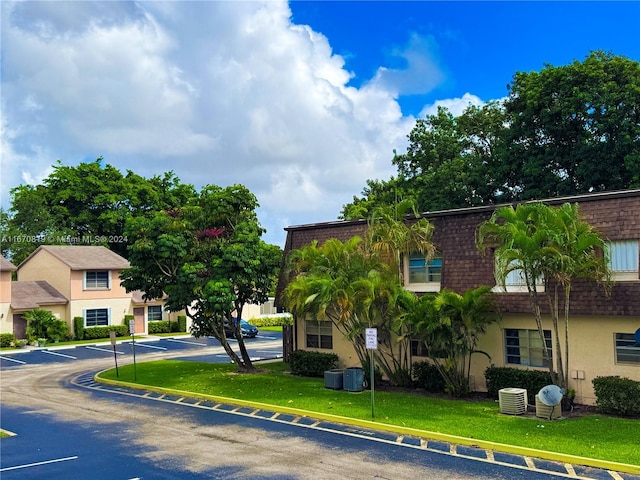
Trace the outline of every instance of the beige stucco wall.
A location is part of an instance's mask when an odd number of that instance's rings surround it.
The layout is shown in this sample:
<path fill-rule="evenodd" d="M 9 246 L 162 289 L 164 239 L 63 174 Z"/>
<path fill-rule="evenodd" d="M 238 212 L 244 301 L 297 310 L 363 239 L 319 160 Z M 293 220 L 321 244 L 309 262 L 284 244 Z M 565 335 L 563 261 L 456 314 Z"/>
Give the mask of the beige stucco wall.
<path fill-rule="evenodd" d="M 70 275 L 71 271 L 67 265 L 46 251 L 40 250 L 37 254 L 30 258 L 28 262 L 21 264 L 18 270 L 18 280 L 23 281 L 36 281 L 45 280 L 69 300 L 71 295 L 70 284 Z"/>
<path fill-rule="evenodd" d="M 626 364 L 615 364 L 615 333 L 634 333 L 640 326 L 640 317 L 600 317 L 571 315 L 569 326 L 569 387 L 576 390 L 576 403 L 592 405 L 596 401 L 592 381 L 595 377 L 615 375 L 640 381 L 640 365 Z M 479 342 L 478 349 L 490 353 L 493 365 L 547 371 L 547 368 L 525 367 L 505 363 L 504 338 L 504 328 L 537 329 L 535 321 L 531 315 L 510 315 L 503 318 L 501 324 L 491 326 Z M 486 391 L 484 371 L 490 362 L 482 355 L 475 355 L 472 364 L 472 372 L 476 390 Z M 550 319 L 544 317 L 543 328 L 553 331 Z M 560 328 L 560 340 L 564 355 L 564 323 Z"/>
<path fill-rule="evenodd" d="M 594 394 L 592 381 L 595 377 L 615 375 L 640 381 L 640 365 L 626 364 L 615 364 L 615 333 L 634 333 L 640 326 L 640 317 L 604 317 L 572 316 L 570 320 L 569 339 L 569 387 L 576 390 L 576 403 L 593 405 L 596 399 Z M 503 318 L 500 324 L 491 325 L 480 340 L 477 348 L 488 353 L 491 357 L 491 361 L 483 355 L 477 354 L 472 357 L 471 386 L 476 391 L 487 391 L 484 374 L 486 368 L 492 363 L 496 366 L 548 371 L 544 368 L 519 366 L 505 363 L 504 336 L 504 329 L 509 328 L 536 330 L 535 321 L 531 315 L 511 315 Z M 333 325 L 333 350 L 306 348 L 304 321 L 299 321 L 297 327 L 297 349 L 336 353 L 340 358 L 340 368 L 360 365 L 353 346 L 343 337 Z M 543 328 L 552 330 L 550 318 L 544 318 Z M 425 359 L 415 356 L 413 362 Z M 564 349 L 564 335 L 561 335 L 561 342 Z"/>
<path fill-rule="evenodd" d="M 98 299 L 121 298 L 131 298 L 131 294 L 126 292 L 126 290 L 120 283 L 119 271 L 109 271 L 110 277 L 110 288 L 106 289 L 84 289 L 84 283 L 85 271 L 77 271 L 71 271 L 70 276 L 70 300 L 82 300 L 100 298 Z"/>
<path fill-rule="evenodd" d="M 110 325 L 122 325 L 124 322 L 124 316 L 132 313 L 130 298 L 120 298 L 118 299 L 110 299 L 106 300 L 102 299 L 78 300 L 71 302 L 70 307 L 70 318 L 72 319 L 77 316 L 84 317 L 84 310 L 91 309 L 111 308 Z"/>
<path fill-rule="evenodd" d="M 12 271 L 0 271 L 0 304 L 5 303 L 10 303 L 11 299 L 11 277 Z"/>
<path fill-rule="evenodd" d="M 13 333 L 13 315 L 10 309 L 10 304 L 3 301 L 0 305 L 0 333 Z"/>

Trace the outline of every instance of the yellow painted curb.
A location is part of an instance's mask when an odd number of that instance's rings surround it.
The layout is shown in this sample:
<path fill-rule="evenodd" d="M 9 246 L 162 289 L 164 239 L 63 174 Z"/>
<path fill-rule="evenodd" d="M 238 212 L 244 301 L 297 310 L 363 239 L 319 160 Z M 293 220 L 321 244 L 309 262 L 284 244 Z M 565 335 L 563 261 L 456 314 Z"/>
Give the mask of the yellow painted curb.
<path fill-rule="evenodd" d="M 94 376 L 95 382 L 116 386 L 123 386 L 155 392 L 214 401 L 220 403 L 263 409 L 272 411 L 367 428 L 382 431 L 446 442 L 455 444 L 482 448 L 488 450 L 549 460 L 563 463 L 567 463 L 633 474 L 640 474 L 640 466 L 541 450 L 458 436 L 428 431 L 365 420 L 357 419 L 324 413 L 303 410 L 299 409 L 232 398 L 197 393 L 108 379 L 100 378 L 101 371 Z"/>

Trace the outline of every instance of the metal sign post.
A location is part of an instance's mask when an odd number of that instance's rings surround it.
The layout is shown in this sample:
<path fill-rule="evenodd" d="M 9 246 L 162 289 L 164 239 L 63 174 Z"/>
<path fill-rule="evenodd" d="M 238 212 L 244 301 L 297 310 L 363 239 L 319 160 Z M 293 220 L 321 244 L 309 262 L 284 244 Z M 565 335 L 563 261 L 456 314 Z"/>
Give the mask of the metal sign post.
<path fill-rule="evenodd" d="M 366 328 L 366 347 L 370 352 L 370 374 L 371 394 L 371 398 L 372 418 L 375 418 L 375 399 L 374 392 L 375 388 L 374 373 L 374 350 L 376 350 L 378 345 L 377 332 L 377 328 Z"/>
<path fill-rule="evenodd" d="M 129 330 L 132 337 L 133 362 L 134 366 L 134 381 L 137 381 L 136 359 L 135 348 L 135 319 L 131 319 L 129 323 Z"/>
<path fill-rule="evenodd" d="M 110 331 L 110 339 L 114 354 L 114 357 L 116 372 L 117 377 L 119 377 L 118 364 L 117 364 L 116 343 L 116 336 L 115 331 Z"/>

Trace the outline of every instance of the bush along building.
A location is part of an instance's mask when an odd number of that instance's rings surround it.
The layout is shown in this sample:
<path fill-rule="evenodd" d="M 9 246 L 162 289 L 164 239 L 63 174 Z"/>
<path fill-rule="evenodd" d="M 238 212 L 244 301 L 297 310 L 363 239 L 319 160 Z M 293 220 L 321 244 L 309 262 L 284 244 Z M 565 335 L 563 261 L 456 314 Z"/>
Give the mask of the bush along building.
<path fill-rule="evenodd" d="M 540 329 L 532 305 L 532 294 L 521 269 L 508 267 L 517 263 L 499 247 L 504 239 L 495 234 L 493 244 L 485 234 L 487 225 L 502 226 L 505 219 L 496 220 L 495 214 L 502 206 L 488 206 L 422 213 L 433 226 L 431 241 L 436 250 L 427 255 L 406 251 L 400 258 L 402 287 L 419 297 L 448 290 L 459 294 L 488 285 L 493 293 L 492 300 L 500 315 L 500 321 L 487 324 L 473 348 L 486 355 L 471 355 L 468 383 L 470 391 L 488 391 L 486 368 L 507 368 L 545 372 L 562 370 L 563 380 L 555 376 L 554 383 L 562 380 L 577 403 L 596 404 L 593 380 L 600 377 L 617 376 L 640 381 L 640 345 L 636 339 L 640 324 L 640 284 L 639 265 L 640 235 L 640 188 L 541 200 L 512 206 L 514 211 L 521 205 L 544 205 L 555 208 L 576 209 L 580 219 L 604 242 L 603 248 L 593 250 L 604 259 L 608 281 L 600 282 L 583 277 L 584 270 L 575 270 L 571 283 L 567 327 L 565 331 L 564 306 L 565 283 L 562 276 L 553 277 L 549 271 L 528 281 L 535 285 Z M 363 362 L 353 342 L 345 337 L 344 330 L 335 320 L 307 315 L 296 315 L 291 330 L 291 349 L 338 354 L 340 367 L 360 366 Z M 370 224 L 365 220 L 335 221 L 286 227 L 285 259 L 300 248 L 316 243 L 321 246 L 332 238 L 344 242 L 356 236 L 365 237 Z M 429 360 L 433 365 L 438 359 L 420 339 L 414 338 L 409 345 L 410 365 Z M 292 278 L 286 263 L 280 276 L 276 300 L 277 305 L 290 311 L 285 291 Z M 558 328 L 554 328 L 553 313 L 557 307 Z M 406 225 L 419 221 L 414 217 L 405 217 Z M 530 232 L 524 236 L 533 241 L 536 237 Z M 563 259 L 574 265 L 570 254 Z M 399 343 L 399 339 L 389 339 L 390 344 Z M 554 304 L 556 292 L 559 300 Z"/>

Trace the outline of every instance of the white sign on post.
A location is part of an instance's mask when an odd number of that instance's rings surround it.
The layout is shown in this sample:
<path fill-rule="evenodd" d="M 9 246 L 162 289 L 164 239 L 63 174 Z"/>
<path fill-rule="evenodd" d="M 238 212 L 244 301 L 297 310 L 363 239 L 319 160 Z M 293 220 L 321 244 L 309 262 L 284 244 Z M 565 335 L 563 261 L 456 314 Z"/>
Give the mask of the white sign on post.
<path fill-rule="evenodd" d="M 376 350 L 378 346 L 377 332 L 377 328 L 366 328 L 366 348 L 372 350 Z"/>
<path fill-rule="evenodd" d="M 135 319 L 131 319 L 129 323 L 129 332 L 130 334 L 134 334 L 135 332 Z"/>

